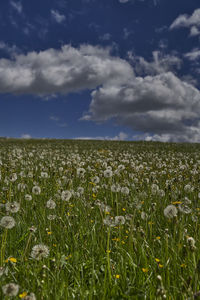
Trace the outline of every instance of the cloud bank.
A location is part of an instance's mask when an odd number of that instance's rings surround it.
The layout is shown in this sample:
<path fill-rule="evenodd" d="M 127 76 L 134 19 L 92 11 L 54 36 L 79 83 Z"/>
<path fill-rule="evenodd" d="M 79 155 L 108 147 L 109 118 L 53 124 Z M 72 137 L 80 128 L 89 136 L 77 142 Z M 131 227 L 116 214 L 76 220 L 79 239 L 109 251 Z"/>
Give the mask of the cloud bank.
<path fill-rule="evenodd" d="M 83 115 L 82 120 L 89 120 L 97 122 L 105 122 L 108 120 L 113 119 L 115 123 L 127 126 L 135 130 L 140 132 L 145 139 L 168 141 L 179 141 L 200 142 L 200 91 L 191 84 L 178 78 L 173 69 L 179 68 L 181 64 L 181 60 L 174 54 L 168 55 L 163 55 L 156 50 L 153 54 L 153 59 L 150 63 L 141 57 L 131 57 L 131 64 L 127 61 L 111 55 L 109 48 L 104 48 L 87 45 L 83 45 L 78 48 L 74 48 L 68 44 L 58 50 L 54 49 L 49 49 L 39 52 L 30 52 L 25 55 L 19 54 L 12 55 L 12 59 L 0 59 L 0 93 L 27 94 L 32 94 L 46 97 L 52 94 L 66 94 L 72 92 L 77 92 L 87 89 L 91 90 L 91 101 L 88 112 Z"/>

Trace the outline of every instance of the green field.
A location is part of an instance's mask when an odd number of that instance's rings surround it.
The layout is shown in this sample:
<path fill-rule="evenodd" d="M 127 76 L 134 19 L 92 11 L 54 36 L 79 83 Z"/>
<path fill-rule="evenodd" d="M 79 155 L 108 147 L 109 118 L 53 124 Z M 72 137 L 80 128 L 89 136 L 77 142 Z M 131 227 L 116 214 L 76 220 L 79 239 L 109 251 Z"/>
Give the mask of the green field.
<path fill-rule="evenodd" d="M 0 276 L 1 282 L 0 299 L 35 299 L 39 300 L 82 299 L 196 299 L 200 290 L 200 173 L 200 144 L 178 144 L 147 142 L 131 142 L 43 140 L 22 140 L 0 139 L 0 233 L 1 237 L 0 264 Z"/>

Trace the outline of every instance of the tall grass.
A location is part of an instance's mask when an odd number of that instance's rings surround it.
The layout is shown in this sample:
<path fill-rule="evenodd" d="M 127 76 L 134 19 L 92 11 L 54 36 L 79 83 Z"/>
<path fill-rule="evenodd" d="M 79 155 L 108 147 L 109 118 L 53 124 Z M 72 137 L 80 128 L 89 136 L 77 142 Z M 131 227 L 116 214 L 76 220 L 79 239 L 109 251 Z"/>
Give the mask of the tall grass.
<path fill-rule="evenodd" d="M 0 220 L 8 215 L 15 219 L 16 225 L 10 229 L 0 226 L 1 243 L 0 247 L 1 259 L 1 287 L 12 282 L 20 287 L 14 299 L 110 299 L 193 299 L 200 289 L 199 216 L 200 212 L 199 191 L 200 146 L 193 144 L 134 143 L 94 141 L 26 141 L 8 140 L 0 142 L 0 204 Z M 32 255 L 33 246 L 42 244 L 48 247 L 49 252 L 45 257 L 38 259 Z M 169 205 L 176 206 L 177 212 L 173 217 L 164 214 L 164 210 Z M 20 203 L 20 208 L 15 214 L 7 203 Z M 62 200 L 62 191 L 71 191 L 71 198 L 67 201 Z M 54 209 L 48 208 L 46 203 L 50 199 L 57 203 Z M 8 295 L 0 289 L 0 299 L 10 299 Z M 112 176 L 104 177 L 104 170 L 111 170 Z M 37 195 L 33 191 L 34 185 L 42 190 Z M 26 200 L 26 195 L 30 195 L 33 200 Z M 80 168 L 84 169 L 79 175 Z"/>

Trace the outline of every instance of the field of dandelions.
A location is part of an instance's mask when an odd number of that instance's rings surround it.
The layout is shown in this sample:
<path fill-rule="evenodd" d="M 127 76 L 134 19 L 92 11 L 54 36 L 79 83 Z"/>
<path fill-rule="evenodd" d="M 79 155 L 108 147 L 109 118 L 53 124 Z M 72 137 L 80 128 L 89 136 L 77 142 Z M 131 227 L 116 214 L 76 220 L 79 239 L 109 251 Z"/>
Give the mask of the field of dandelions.
<path fill-rule="evenodd" d="M 1 237 L 0 252 L 0 299 L 52 300 L 69 299 L 197 299 L 200 293 L 200 144 L 167 144 L 148 142 L 132 142 L 37 140 L 22 141 L 0 139 L 0 233 Z"/>

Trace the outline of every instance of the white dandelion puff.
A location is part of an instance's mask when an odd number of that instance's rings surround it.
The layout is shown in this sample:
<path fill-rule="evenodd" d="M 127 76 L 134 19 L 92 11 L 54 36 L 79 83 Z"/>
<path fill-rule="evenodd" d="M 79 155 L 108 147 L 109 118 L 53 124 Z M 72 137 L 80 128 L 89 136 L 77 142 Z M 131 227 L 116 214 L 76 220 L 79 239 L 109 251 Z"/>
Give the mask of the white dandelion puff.
<path fill-rule="evenodd" d="M 165 217 L 170 218 L 176 217 L 178 212 L 178 211 L 176 207 L 177 206 L 172 205 L 168 205 L 164 210 L 164 213 Z"/>
<path fill-rule="evenodd" d="M 111 169 L 108 169 L 104 171 L 104 176 L 105 178 L 109 178 L 113 176 L 113 173 Z"/>
<path fill-rule="evenodd" d="M 25 195 L 25 200 L 30 201 L 32 200 L 32 196 L 28 194 Z"/>
<path fill-rule="evenodd" d="M 61 199 L 64 201 L 69 201 L 72 195 L 72 193 L 68 190 L 64 190 L 66 191 L 62 191 L 61 195 Z"/>
<path fill-rule="evenodd" d="M 7 202 L 5 205 L 6 211 L 12 213 L 16 213 L 18 212 L 20 208 L 20 204 L 19 203 L 14 201 L 15 202 Z"/>
<path fill-rule="evenodd" d="M 46 206 L 48 209 L 55 209 L 56 207 L 56 203 L 51 199 L 47 201 Z"/>
<path fill-rule="evenodd" d="M 188 214 L 192 212 L 192 209 L 188 206 L 185 204 L 179 204 L 178 207 L 179 211 L 185 214 Z"/>
<path fill-rule="evenodd" d="M 118 225 L 120 224 L 121 225 L 125 224 L 125 220 L 124 216 L 115 216 L 115 224 Z"/>
<path fill-rule="evenodd" d="M 34 293 L 29 293 L 31 294 L 26 296 L 22 299 L 27 300 L 36 300 L 36 297 Z"/>
<path fill-rule="evenodd" d="M 37 244 L 39 245 L 36 245 L 32 248 L 31 257 L 37 260 L 41 260 L 42 258 L 46 258 L 49 254 L 49 248 L 46 246 L 42 244 Z"/>
<path fill-rule="evenodd" d="M 129 193 L 129 188 L 127 187 L 122 187 L 121 189 L 121 193 L 125 195 L 128 195 Z"/>
<path fill-rule="evenodd" d="M 39 195 L 41 192 L 41 188 L 38 186 L 34 186 L 32 189 L 32 193 L 36 195 Z"/>
<path fill-rule="evenodd" d="M 18 285 L 14 283 L 9 283 L 3 286 L 2 287 L 3 294 L 10 297 L 15 297 L 18 293 L 19 289 L 19 285 Z"/>
<path fill-rule="evenodd" d="M 1 226 L 7 229 L 12 229 L 15 225 L 16 224 L 14 218 L 10 216 L 4 216 L 0 221 L 0 226 Z"/>

